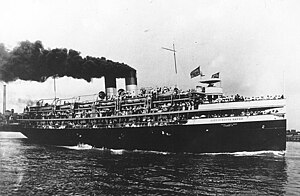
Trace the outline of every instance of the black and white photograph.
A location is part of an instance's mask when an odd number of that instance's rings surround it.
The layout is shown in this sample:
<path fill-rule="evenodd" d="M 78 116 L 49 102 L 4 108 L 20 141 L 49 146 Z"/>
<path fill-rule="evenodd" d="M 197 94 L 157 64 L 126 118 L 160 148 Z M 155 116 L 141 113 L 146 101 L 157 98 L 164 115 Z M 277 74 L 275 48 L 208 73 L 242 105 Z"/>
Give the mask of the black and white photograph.
<path fill-rule="evenodd" d="M 293 0 L 126 0 L 0 0 L 0 196 L 51 195 L 104 195 L 278 195 L 283 196 L 300 195 L 300 1 Z"/>

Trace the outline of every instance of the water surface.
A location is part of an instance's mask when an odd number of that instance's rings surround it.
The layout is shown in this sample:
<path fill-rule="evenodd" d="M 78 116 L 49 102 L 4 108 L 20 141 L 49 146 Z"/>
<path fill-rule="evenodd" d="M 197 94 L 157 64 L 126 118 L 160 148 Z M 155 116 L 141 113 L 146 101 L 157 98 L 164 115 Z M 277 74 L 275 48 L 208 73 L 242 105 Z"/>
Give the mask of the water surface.
<path fill-rule="evenodd" d="M 280 152 L 272 152 L 217 154 L 173 154 L 153 152 L 93 149 L 83 149 L 75 147 L 66 147 L 30 144 L 24 139 L 0 138 L 0 195 L 204 195 L 228 195 L 232 194 L 249 195 L 300 195 L 300 174 L 299 170 L 300 160 L 300 143 L 288 142 L 285 156 Z"/>

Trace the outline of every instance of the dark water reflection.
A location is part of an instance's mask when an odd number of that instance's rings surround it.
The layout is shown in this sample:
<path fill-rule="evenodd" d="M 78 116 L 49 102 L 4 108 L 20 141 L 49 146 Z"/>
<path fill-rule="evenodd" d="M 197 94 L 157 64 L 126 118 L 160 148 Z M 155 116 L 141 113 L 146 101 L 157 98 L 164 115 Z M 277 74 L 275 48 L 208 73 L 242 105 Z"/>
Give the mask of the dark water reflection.
<path fill-rule="evenodd" d="M 298 143 L 288 143 L 288 149 L 285 156 L 278 156 L 271 153 L 248 156 L 220 155 L 165 154 L 141 152 L 105 151 L 97 149 L 85 150 L 73 150 L 61 147 L 36 145 L 27 143 L 25 139 L 0 139 L 0 195 L 204 195 L 228 195 L 232 194 L 251 195 L 297 195 L 300 183 L 299 172 L 295 166 L 300 164 L 299 147 Z"/>

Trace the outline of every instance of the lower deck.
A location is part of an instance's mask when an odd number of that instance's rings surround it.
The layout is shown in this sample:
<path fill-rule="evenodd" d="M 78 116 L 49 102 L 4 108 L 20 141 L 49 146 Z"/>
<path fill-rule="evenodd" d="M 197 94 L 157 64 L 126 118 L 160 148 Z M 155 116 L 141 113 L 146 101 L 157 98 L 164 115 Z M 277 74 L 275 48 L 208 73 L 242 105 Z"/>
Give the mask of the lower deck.
<path fill-rule="evenodd" d="M 160 151 L 167 152 L 191 152 L 193 153 L 218 152 L 257 151 L 262 150 L 286 150 L 286 119 L 277 120 L 259 121 L 247 122 L 203 124 L 179 125 L 174 125 L 150 127 L 130 127 L 98 129 L 52 129 L 22 128 L 20 131 L 33 142 L 38 143 L 60 145 L 76 145 L 79 143 L 85 143 L 100 148 L 115 149 L 138 150 Z"/>

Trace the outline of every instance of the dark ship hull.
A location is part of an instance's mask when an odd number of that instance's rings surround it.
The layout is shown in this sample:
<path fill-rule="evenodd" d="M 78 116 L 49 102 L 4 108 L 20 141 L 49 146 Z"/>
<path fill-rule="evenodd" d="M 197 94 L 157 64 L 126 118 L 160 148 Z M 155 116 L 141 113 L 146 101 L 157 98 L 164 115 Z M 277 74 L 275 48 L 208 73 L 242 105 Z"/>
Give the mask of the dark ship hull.
<path fill-rule="evenodd" d="M 37 143 L 57 145 L 77 145 L 80 143 L 88 144 L 98 148 L 153 151 L 168 152 L 179 152 L 202 153 L 253 151 L 271 150 L 278 151 L 286 150 L 286 119 L 280 119 L 282 120 L 245 122 L 229 123 L 201 124 L 193 125 L 174 125 L 164 126 L 142 127 L 105 128 L 91 129 L 50 129 L 22 128 L 20 131 L 31 141 Z"/>

